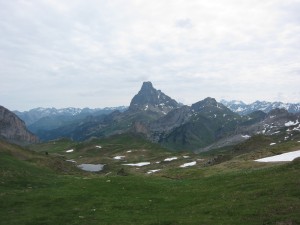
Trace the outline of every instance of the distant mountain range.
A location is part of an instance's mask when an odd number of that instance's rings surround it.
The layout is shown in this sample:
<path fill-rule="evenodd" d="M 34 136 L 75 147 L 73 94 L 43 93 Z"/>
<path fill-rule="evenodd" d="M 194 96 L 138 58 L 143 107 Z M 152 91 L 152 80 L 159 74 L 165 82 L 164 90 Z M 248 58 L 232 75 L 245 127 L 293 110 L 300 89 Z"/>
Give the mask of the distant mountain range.
<path fill-rule="evenodd" d="M 235 100 L 229 101 L 223 100 L 219 101 L 231 110 L 241 115 L 246 115 L 255 111 L 259 110 L 264 112 L 267 113 L 274 109 L 279 108 L 283 108 L 287 110 L 288 112 L 293 113 L 299 113 L 300 111 L 300 103 L 296 104 L 291 103 L 273 102 L 260 101 L 256 101 L 250 104 L 245 104 L 244 102 Z"/>
<path fill-rule="evenodd" d="M 63 116 L 78 117 L 83 117 L 91 115 L 108 114 L 116 110 L 123 111 L 127 109 L 129 107 L 124 106 L 120 106 L 118 107 L 113 107 L 97 108 L 93 109 L 87 108 L 80 109 L 82 108 L 73 108 L 73 107 L 57 109 L 52 107 L 53 108 L 43 108 L 41 107 L 32 109 L 28 111 L 13 111 L 16 115 L 24 121 L 28 126 L 36 122 L 42 118 L 49 117 Z"/>
<path fill-rule="evenodd" d="M 173 150 L 191 150 L 196 152 L 207 151 L 213 149 L 236 144 L 258 134 L 276 136 L 278 140 L 285 141 L 292 139 L 300 133 L 300 108 L 299 104 L 286 104 L 278 102 L 273 103 L 257 101 L 248 105 L 240 101 L 225 101 L 217 102 L 214 98 L 208 97 L 189 106 L 183 105 L 179 103 L 161 91 L 154 88 L 151 82 L 144 82 L 140 90 L 131 100 L 129 107 L 121 107 L 98 109 L 91 109 L 87 108 L 83 109 L 73 108 L 58 109 L 52 108 L 38 108 L 25 112 L 14 111 L 27 125 L 30 131 L 35 134 L 43 141 L 51 140 L 61 138 L 68 138 L 79 141 L 82 141 L 93 138 L 100 138 L 125 133 L 133 133 L 141 135 L 154 142 Z M 18 123 L 24 125 L 23 121 Z"/>
<path fill-rule="evenodd" d="M 87 117 L 92 116 L 96 116 L 109 114 L 117 110 L 123 112 L 129 107 L 121 106 L 118 107 L 114 107 L 98 108 L 94 109 L 86 108 L 81 109 L 79 108 L 64 108 L 60 109 L 52 108 L 35 108 L 28 111 L 21 112 L 19 111 L 13 111 L 17 116 L 24 121 L 30 131 L 39 135 L 39 131 L 51 130 L 74 123 L 74 122 L 83 120 Z"/>
<path fill-rule="evenodd" d="M 281 135 L 285 138 L 291 138 L 294 133 L 300 131 L 299 124 L 300 116 L 289 112 L 285 109 L 278 109 L 278 107 L 288 108 L 292 112 L 299 112 L 299 107 L 295 104 L 272 103 L 262 102 L 256 102 L 250 105 L 237 101 L 225 102 L 227 101 L 218 102 L 213 98 L 208 97 L 189 106 L 183 105 L 165 94 L 161 91 L 154 88 L 151 82 L 144 82 L 140 90 L 132 99 L 129 107 L 122 107 L 99 109 L 78 109 L 70 108 L 57 110 L 53 108 L 49 109 L 38 108 L 24 113 L 16 112 L 28 124 L 29 129 L 37 135 L 42 140 L 50 140 L 64 137 L 80 141 L 96 137 L 106 137 L 111 135 L 131 132 L 139 134 L 152 141 L 173 150 L 183 150 L 204 151 L 238 143 L 258 134 L 273 135 Z"/>

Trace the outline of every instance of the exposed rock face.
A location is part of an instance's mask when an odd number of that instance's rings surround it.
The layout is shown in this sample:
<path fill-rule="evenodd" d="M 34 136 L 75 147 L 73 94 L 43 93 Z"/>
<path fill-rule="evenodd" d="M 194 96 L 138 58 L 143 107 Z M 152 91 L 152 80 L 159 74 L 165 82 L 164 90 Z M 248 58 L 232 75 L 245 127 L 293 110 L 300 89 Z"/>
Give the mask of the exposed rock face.
<path fill-rule="evenodd" d="M 261 111 L 254 112 L 249 114 L 249 118 L 252 117 L 255 123 L 251 124 L 245 123 L 237 129 L 237 133 L 250 135 L 251 136 L 259 134 L 270 136 L 281 136 L 286 137 L 282 141 L 286 140 L 294 135 L 293 133 L 299 132 L 300 126 L 300 115 L 290 113 L 285 109 L 275 109 L 266 114 Z"/>
<path fill-rule="evenodd" d="M 151 111 L 163 114 L 166 114 L 172 110 L 179 107 L 180 105 L 173 99 L 166 95 L 162 92 L 161 91 L 154 88 L 153 87 L 151 82 L 144 82 L 141 89 L 138 93 L 138 94 L 134 96 L 130 104 L 129 110 L 133 111 L 138 110 Z"/>
<path fill-rule="evenodd" d="M 174 129 L 182 125 L 187 122 L 191 118 L 192 114 L 191 109 L 189 106 L 182 106 L 171 111 L 165 116 L 158 119 L 158 120 L 154 121 L 148 125 L 151 132 L 151 135 L 147 135 L 149 139 L 155 142 L 159 142 L 160 139 Z"/>
<path fill-rule="evenodd" d="M 27 129 L 24 122 L 20 119 L 13 113 L 7 109 L 1 106 L 0 107 L 0 137 L 12 142 L 21 144 L 32 143 L 38 142 L 38 138 L 30 132 Z"/>

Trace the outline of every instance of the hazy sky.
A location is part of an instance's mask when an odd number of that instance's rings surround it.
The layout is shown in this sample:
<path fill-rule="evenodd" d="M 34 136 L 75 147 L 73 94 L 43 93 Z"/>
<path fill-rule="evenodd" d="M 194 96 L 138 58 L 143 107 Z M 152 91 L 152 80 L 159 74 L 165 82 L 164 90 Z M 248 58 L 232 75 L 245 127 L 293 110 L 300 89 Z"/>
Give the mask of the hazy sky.
<path fill-rule="evenodd" d="M 12 110 L 26 110 L 36 107 L 97 107 L 129 105 L 131 99 L 139 90 L 143 81 L 152 81 L 155 88 L 160 89 L 169 96 L 185 104 L 193 103 L 209 96 L 218 99 L 237 99 L 250 103 L 257 100 L 292 102 L 300 102 L 300 0 L 105 0 L 0 0 L 0 104 Z"/>

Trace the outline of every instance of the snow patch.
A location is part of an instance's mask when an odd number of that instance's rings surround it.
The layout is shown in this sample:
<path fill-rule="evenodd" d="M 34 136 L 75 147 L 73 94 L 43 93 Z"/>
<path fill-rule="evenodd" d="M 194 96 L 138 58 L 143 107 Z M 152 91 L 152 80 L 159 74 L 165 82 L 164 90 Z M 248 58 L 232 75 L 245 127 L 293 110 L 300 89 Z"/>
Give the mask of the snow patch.
<path fill-rule="evenodd" d="M 119 160 L 123 159 L 124 158 L 126 157 L 124 156 L 115 156 L 114 159 Z"/>
<path fill-rule="evenodd" d="M 299 131 L 300 131 L 300 123 L 298 127 L 294 127 L 293 130 L 295 130 L 296 132 L 296 130 Z"/>
<path fill-rule="evenodd" d="M 282 154 L 270 157 L 268 157 L 260 159 L 255 160 L 255 161 L 260 162 L 280 162 L 291 161 L 295 159 L 296 158 L 300 157 L 300 150 L 296 151 L 295 151 Z"/>
<path fill-rule="evenodd" d="M 146 173 L 149 174 L 156 173 L 157 172 L 161 170 L 162 169 L 158 169 L 154 170 L 150 170 Z"/>
<path fill-rule="evenodd" d="M 244 110 L 245 109 L 239 106 L 237 110 L 236 108 L 236 112 L 240 112 Z"/>
<path fill-rule="evenodd" d="M 65 161 L 69 162 L 76 163 L 76 161 L 72 159 L 68 160 Z"/>
<path fill-rule="evenodd" d="M 70 153 L 74 151 L 74 149 L 69 149 L 71 150 L 66 150 L 66 153 Z"/>
<path fill-rule="evenodd" d="M 251 137 L 252 136 L 246 135 L 242 135 L 242 138 L 247 138 L 247 139 Z"/>
<path fill-rule="evenodd" d="M 133 150 L 128 150 L 127 153 L 131 153 L 132 151 Z"/>
<path fill-rule="evenodd" d="M 190 156 L 183 156 L 183 158 L 188 159 L 186 158 L 190 158 Z"/>
<path fill-rule="evenodd" d="M 275 145 L 277 144 L 275 143 L 270 143 L 270 146 Z"/>
<path fill-rule="evenodd" d="M 97 148 L 101 149 L 103 147 L 101 146 L 94 146 Z"/>
<path fill-rule="evenodd" d="M 196 165 L 197 162 L 196 161 L 192 161 L 194 162 L 186 163 L 180 166 L 182 168 L 183 168 Z"/>
<path fill-rule="evenodd" d="M 177 157 L 170 157 L 172 158 L 167 158 L 163 160 L 165 161 L 170 161 L 177 160 Z"/>
<path fill-rule="evenodd" d="M 293 126 L 299 124 L 298 118 L 295 122 L 291 121 L 285 123 L 285 126 Z"/>
<path fill-rule="evenodd" d="M 143 166 L 150 165 L 150 162 L 139 162 L 141 163 L 137 163 L 125 164 L 122 165 L 132 166 L 136 166 L 139 167 Z"/>

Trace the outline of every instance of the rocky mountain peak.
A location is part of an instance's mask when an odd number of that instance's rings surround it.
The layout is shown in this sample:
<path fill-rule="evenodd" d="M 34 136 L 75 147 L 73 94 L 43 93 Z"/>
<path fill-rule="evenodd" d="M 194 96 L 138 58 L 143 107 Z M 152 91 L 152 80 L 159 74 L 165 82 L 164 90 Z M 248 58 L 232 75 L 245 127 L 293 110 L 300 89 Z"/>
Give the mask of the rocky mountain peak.
<path fill-rule="evenodd" d="M 133 98 L 130 104 L 129 109 L 130 110 L 143 110 L 147 111 L 148 110 L 158 112 L 165 114 L 167 113 L 173 109 L 179 107 L 179 105 L 176 101 L 165 94 L 161 91 L 154 88 L 151 82 L 144 82 L 139 92 Z"/>
<path fill-rule="evenodd" d="M 147 82 L 143 82 L 141 89 L 141 90 L 145 91 L 149 90 L 147 91 L 151 90 L 150 91 L 154 89 L 152 83 L 149 81 L 145 81 Z"/>
<path fill-rule="evenodd" d="M 202 101 L 203 104 L 217 106 L 218 103 L 215 98 L 208 97 L 203 100 Z"/>
<path fill-rule="evenodd" d="M 217 102 L 214 98 L 208 97 L 196 103 L 192 104 L 191 109 L 192 107 L 192 110 L 196 111 L 200 111 L 204 108 L 213 106 L 214 107 L 219 107 L 223 106 L 223 105 Z"/>

